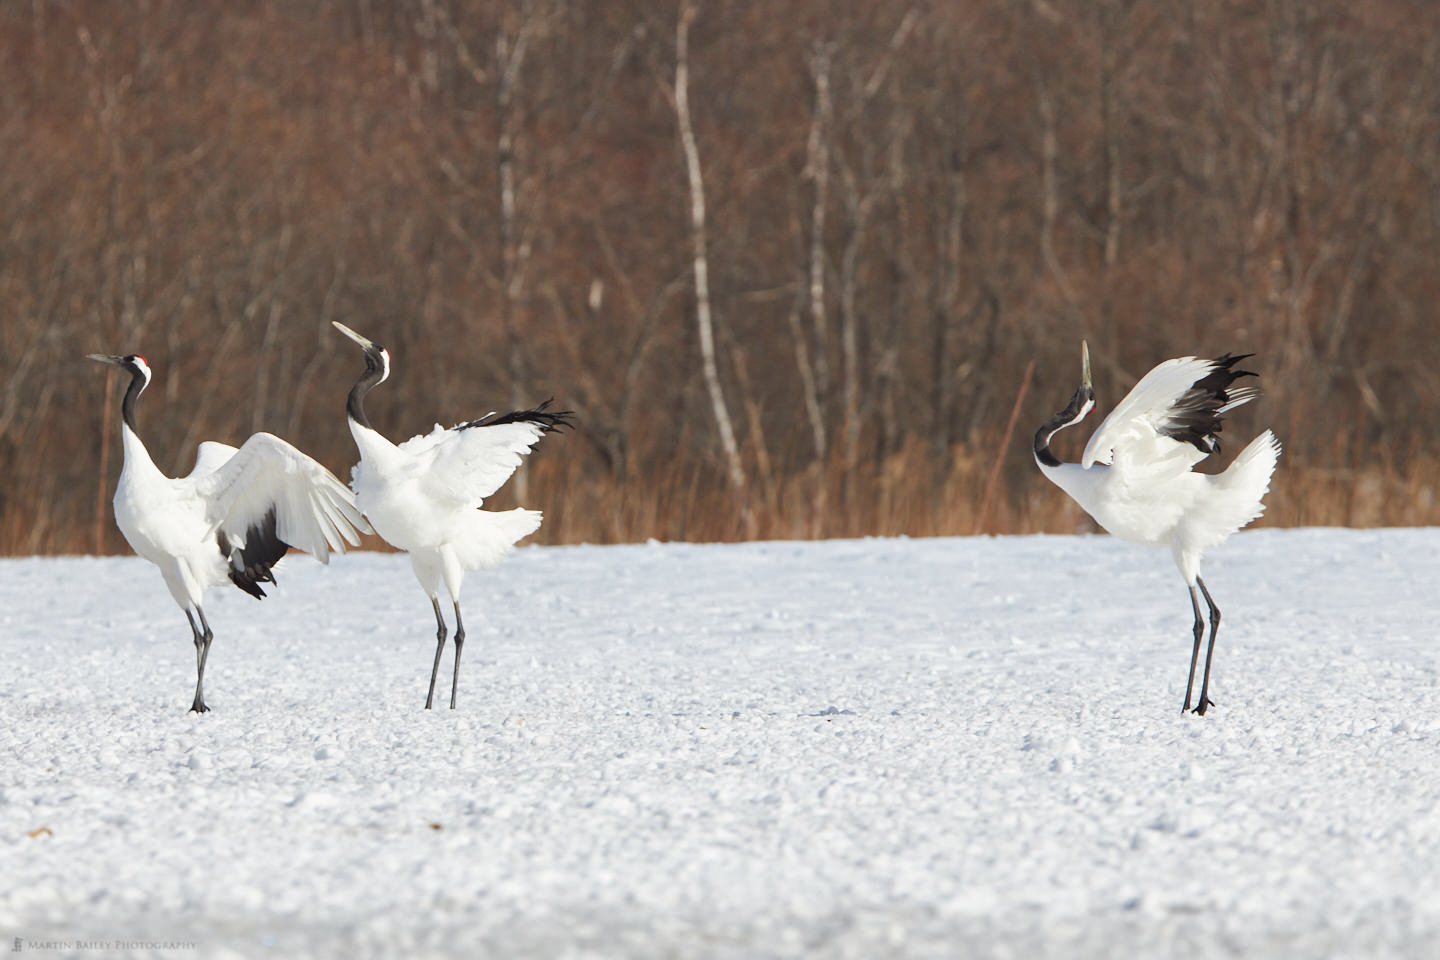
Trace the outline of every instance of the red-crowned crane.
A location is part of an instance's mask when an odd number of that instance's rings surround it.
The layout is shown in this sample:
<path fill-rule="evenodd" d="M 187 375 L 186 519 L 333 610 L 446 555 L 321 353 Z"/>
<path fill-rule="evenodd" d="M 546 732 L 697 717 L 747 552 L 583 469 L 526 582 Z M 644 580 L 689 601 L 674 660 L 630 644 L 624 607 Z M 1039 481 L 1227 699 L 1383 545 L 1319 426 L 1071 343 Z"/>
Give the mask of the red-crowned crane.
<path fill-rule="evenodd" d="M 437 676 L 446 641 L 447 627 L 438 597 L 442 580 L 452 602 L 455 617 L 454 662 L 450 708 L 455 709 L 460 660 L 465 634 L 459 603 L 464 573 L 499 563 L 519 540 L 540 527 L 541 512 L 522 508 L 496 512 L 479 509 L 485 499 L 499 489 L 519 467 L 522 459 L 543 435 L 570 424 L 570 411 L 550 412 L 548 400 L 534 409 L 487 416 L 446 429 L 437 425 L 432 432 L 395 445 L 370 426 L 363 409 L 364 395 L 390 375 L 390 351 L 336 321 L 333 326 L 362 347 L 366 367 L 347 397 L 348 423 L 361 457 L 351 476 L 357 504 L 377 534 L 393 546 L 408 553 L 416 579 L 430 599 L 437 623 L 437 644 L 425 709 L 431 709 Z"/>
<path fill-rule="evenodd" d="M 1080 423 L 1095 405 L 1088 346 L 1082 342 L 1082 382 L 1066 408 L 1047 421 L 1034 436 L 1034 457 L 1040 469 L 1112 535 L 1140 544 L 1169 548 L 1189 590 L 1194 616 L 1192 657 L 1182 713 L 1190 709 L 1194 677 L 1204 626 L 1197 590 L 1204 596 L 1211 620 L 1202 685 L 1194 712 L 1202 716 L 1213 703 L 1208 696 L 1212 655 L 1221 615 L 1200 574 L 1201 555 L 1262 514 L 1265 495 L 1282 446 L 1268 428 L 1250 442 L 1223 472 L 1213 475 L 1194 473 L 1192 467 L 1220 449 L 1221 415 L 1258 395 L 1254 387 L 1233 387 L 1235 379 L 1256 374 L 1234 367 L 1252 354 L 1204 359 L 1185 357 L 1163 361 L 1144 376 L 1092 434 L 1079 463 L 1063 463 L 1049 450 L 1050 439 L 1060 430 Z"/>
<path fill-rule="evenodd" d="M 213 635 L 202 608 L 203 591 L 229 582 L 257 599 L 265 596 L 260 583 L 275 583 L 272 568 L 291 547 L 297 548 L 328 564 L 329 554 L 359 543 L 358 532 L 369 532 L 349 490 L 323 466 L 288 443 L 268 433 L 255 433 L 239 448 L 211 441 L 199 444 L 194 469 L 185 477 L 169 478 L 155 465 L 137 432 L 134 403 L 151 380 L 151 370 L 143 355 L 89 354 L 90 359 L 121 367 L 132 376 L 122 404 L 122 444 L 124 463 L 113 501 L 117 526 L 136 553 L 159 567 L 173 599 L 183 609 L 192 630 L 197 660 L 197 679 L 191 711 L 208 712 L 203 693 L 203 680 Z"/>

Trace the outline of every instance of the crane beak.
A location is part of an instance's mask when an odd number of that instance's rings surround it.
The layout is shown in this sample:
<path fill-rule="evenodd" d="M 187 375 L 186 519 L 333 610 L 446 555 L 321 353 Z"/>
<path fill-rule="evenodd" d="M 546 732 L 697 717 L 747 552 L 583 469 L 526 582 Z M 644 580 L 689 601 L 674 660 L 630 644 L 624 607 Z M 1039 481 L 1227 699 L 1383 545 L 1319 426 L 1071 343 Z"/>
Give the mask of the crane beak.
<path fill-rule="evenodd" d="M 1082 339 L 1082 375 L 1083 387 L 1088 390 L 1093 389 L 1090 357 L 1088 349 L 1088 343 Z"/>
<path fill-rule="evenodd" d="M 123 358 L 119 356 L 98 354 L 87 354 L 86 358 L 105 363 L 115 365 L 121 365 L 123 362 Z"/>
<path fill-rule="evenodd" d="M 374 343 L 338 321 L 332 321 L 333 326 L 349 338 L 364 348 L 369 349 L 376 347 Z"/>

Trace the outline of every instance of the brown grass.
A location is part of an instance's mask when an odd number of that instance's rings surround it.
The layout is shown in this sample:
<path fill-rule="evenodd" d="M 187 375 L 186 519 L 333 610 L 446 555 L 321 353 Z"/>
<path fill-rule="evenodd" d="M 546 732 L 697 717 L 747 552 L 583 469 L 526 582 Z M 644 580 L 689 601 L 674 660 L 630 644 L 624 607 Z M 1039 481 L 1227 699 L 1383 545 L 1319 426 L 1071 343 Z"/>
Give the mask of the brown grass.
<path fill-rule="evenodd" d="M 784 473 L 756 491 L 751 503 L 761 539 L 816 539 L 873 536 L 935 536 L 1094 532 L 1098 527 L 1062 492 L 1045 482 L 1033 465 L 1023 463 L 1035 476 L 1001 481 L 1002 491 L 982 521 L 980 503 L 991 464 L 986 456 L 958 445 L 951 449 L 948 465 L 937 463 L 924 443 L 915 439 L 891 456 L 846 472 L 838 456 L 832 456 L 823 472 L 812 467 Z M 548 519 L 537 539 L 550 543 L 623 543 L 653 538 L 664 541 L 736 541 L 744 538 L 739 505 L 728 491 L 718 468 L 673 467 L 663 476 L 622 480 L 587 478 L 557 449 L 530 466 L 531 504 L 544 506 Z M 1289 463 L 1283 455 L 1266 500 L 1267 512 L 1254 526 L 1420 526 L 1440 523 L 1440 459 L 1425 457 L 1411 460 L 1403 471 L 1384 464 L 1340 468 Z"/>
<path fill-rule="evenodd" d="M 822 471 L 813 465 L 772 474 L 752 486 L 750 502 L 760 539 L 813 539 L 876 536 L 935 536 L 1088 532 L 1097 529 L 1070 499 L 1045 481 L 1028 461 L 1028 450 L 1015 449 L 984 520 L 980 509 L 991 466 L 989 455 L 955 444 L 945 461 L 937 460 L 923 441 L 913 438 L 893 455 L 846 470 L 839 454 L 831 455 Z M 571 456 L 573 437 L 548 437 L 527 464 L 528 506 L 544 510 L 547 519 L 534 542 L 607 544 L 646 541 L 736 541 L 745 538 L 741 510 L 718 465 L 677 458 L 657 472 L 618 477 L 590 472 L 585 458 Z M 1267 499 L 1267 512 L 1254 526 L 1419 526 L 1440 524 L 1440 457 L 1416 456 L 1401 469 L 1383 462 L 1338 467 L 1293 462 L 1283 455 Z M 37 472 L 7 494 L 0 522 L 0 553 L 11 555 L 95 553 L 93 509 L 56 512 L 56 482 Z M 102 553 L 128 551 L 113 525 L 108 499 L 114 484 L 113 473 L 106 490 Z M 517 505 L 508 487 L 486 504 L 495 510 Z M 386 549 L 382 542 L 371 539 L 367 549 Z"/>

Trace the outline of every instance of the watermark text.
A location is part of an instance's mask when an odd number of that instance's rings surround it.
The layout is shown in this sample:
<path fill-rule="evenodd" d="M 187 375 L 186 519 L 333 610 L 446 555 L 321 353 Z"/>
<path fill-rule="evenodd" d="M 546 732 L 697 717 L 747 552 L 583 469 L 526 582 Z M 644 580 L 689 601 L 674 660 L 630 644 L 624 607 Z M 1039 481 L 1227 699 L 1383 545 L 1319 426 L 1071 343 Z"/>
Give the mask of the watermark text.
<path fill-rule="evenodd" d="M 83 952 L 87 951 L 104 952 L 149 951 L 198 951 L 197 941 L 158 939 L 88 939 L 84 938 L 64 939 L 46 939 L 14 937 L 11 952 Z"/>

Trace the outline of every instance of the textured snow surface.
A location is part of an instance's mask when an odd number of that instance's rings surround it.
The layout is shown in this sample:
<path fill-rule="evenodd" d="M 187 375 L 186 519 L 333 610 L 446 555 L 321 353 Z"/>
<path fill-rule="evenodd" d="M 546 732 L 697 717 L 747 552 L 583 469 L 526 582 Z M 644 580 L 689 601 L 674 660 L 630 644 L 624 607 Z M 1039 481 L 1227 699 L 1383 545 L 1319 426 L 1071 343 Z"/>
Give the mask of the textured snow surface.
<path fill-rule="evenodd" d="M 402 555 L 352 554 L 323 567 L 303 557 L 285 563 L 269 600 L 212 590 L 206 610 L 216 634 L 207 673 L 208 716 L 188 715 L 195 673 L 189 630 L 154 569 L 134 557 L 0 560 L 0 942 L 141 939 L 194 942 L 202 956 L 786 957 L 1440 957 L 1440 655 L 1435 644 L 1440 530 L 1242 532 L 1208 558 L 1204 576 L 1223 612 L 1209 717 L 1180 715 L 1192 627 L 1188 596 L 1167 555 L 1097 536 L 529 548 L 467 583 L 467 631 L 458 710 L 421 710 L 434 646 L 433 616 Z M 436 699 L 448 704 L 449 653 Z"/>

